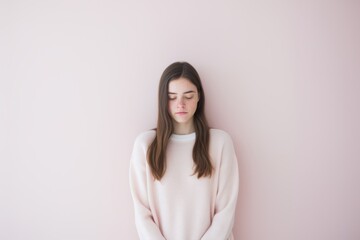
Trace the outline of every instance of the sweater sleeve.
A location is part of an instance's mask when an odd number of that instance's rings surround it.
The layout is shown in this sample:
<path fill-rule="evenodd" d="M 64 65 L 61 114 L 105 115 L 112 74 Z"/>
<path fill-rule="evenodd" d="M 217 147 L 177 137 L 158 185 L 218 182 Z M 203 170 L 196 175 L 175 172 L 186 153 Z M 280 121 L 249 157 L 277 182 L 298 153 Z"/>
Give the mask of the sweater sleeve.
<path fill-rule="evenodd" d="M 129 174 L 130 187 L 134 205 L 135 218 L 135 222 L 137 230 L 140 240 L 165 240 L 160 231 L 157 225 L 155 224 L 149 204 L 147 190 L 146 163 L 146 156 L 147 148 L 146 144 L 141 141 L 139 136 L 135 141 L 131 158 Z"/>
<path fill-rule="evenodd" d="M 239 184 L 238 168 L 237 159 L 233 145 L 232 141 L 229 135 L 226 136 L 221 156 L 221 160 L 219 172 L 218 187 L 215 206 L 215 213 L 213 218 L 212 223 L 206 232 L 200 240 L 228 240 L 232 238 L 232 230 L 234 222 L 235 212 L 237 200 Z"/>

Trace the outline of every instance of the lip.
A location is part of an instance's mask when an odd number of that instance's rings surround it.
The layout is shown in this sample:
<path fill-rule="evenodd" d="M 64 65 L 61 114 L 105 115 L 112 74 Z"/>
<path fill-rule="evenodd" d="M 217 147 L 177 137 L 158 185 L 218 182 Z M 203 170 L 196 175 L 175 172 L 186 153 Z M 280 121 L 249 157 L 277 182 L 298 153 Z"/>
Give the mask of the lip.
<path fill-rule="evenodd" d="M 177 115 L 183 115 L 187 114 L 187 112 L 176 112 Z"/>

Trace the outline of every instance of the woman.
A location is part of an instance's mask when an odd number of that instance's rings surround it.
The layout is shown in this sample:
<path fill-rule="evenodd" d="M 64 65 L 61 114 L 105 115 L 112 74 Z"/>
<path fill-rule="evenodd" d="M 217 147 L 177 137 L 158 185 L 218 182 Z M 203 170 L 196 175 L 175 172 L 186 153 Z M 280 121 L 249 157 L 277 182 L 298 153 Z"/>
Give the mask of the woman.
<path fill-rule="evenodd" d="M 135 140 L 130 167 L 130 184 L 134 205 L 136 226 L 140 239 L 158 240 L 162 239 L 173 240 L 233 240 L 232 230 L 238 193 L 238 172 L 237 161 L 231 138 L 226 132 L 215 129 L 209 129 L 204 112 L 205 96 L 198 73 L 188 62 L 176 62 L 167 67 L 163 73 L 160 80 L 158 98 L 158 115 L 157 128 L 140 134 Z"/>

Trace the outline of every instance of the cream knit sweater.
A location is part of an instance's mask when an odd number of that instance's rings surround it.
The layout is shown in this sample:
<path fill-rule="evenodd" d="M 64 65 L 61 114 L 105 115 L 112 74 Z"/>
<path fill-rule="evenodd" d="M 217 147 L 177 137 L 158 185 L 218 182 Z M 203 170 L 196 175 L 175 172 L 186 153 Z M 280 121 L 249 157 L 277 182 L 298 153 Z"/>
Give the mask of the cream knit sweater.
<path fill-rule="evenodd" d="M 130 186 L 134 203 L 136 227 L 141 240 L 217 240 L 233 240 L 232 231 L 238 192 L 239 181 L 237 160 L 231 138 L 226 132 L 215 129 L 210 129 L 210 146 L 209 153 L 214 170 L 211 178 L 207 177 L 197 178 L 197 174 L 193 175 L 194 167 L 192 156 L 192 151 L 196 136 L 195 133 L 184 135 L 171 135 L 167 151 L 167 166 L 165 174 L 160 181 L 154 180 L 146 159 L 146 153 L 149 145 L 155 137 L 155 131 L 151 130 L 140 134 L 135 140 L 130 167 Z"/>

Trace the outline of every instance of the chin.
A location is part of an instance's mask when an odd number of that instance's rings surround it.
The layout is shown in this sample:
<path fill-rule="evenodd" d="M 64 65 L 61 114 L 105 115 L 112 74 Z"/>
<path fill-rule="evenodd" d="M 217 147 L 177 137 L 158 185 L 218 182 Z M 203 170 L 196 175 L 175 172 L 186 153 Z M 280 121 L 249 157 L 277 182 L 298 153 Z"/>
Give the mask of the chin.
<path fill-rule="evenodd" d="M 179 118 L 175 118 L 174 120 L 178 123 L 185 123 L 189 122 L 189 119 Z"/>

